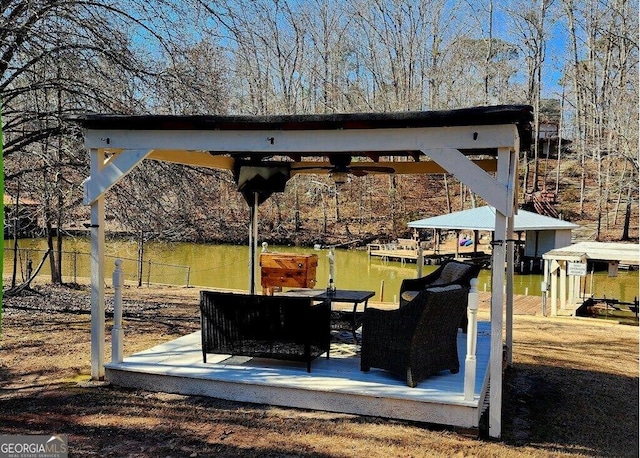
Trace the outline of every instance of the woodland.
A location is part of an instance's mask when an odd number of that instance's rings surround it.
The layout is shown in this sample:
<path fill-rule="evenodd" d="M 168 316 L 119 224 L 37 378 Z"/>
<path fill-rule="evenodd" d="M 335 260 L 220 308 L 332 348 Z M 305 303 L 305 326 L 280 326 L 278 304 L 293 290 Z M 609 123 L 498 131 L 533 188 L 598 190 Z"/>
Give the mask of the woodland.
<path fill-rule="evenodd" d="M 524 206 L 543 194 L 555 214 L 584 226 L 583 237 L 593 240 L 638 240 L 638 4 L 627 0 L 487 0 L 483 2 L 452 0 L 160 0 L 144 2 L 101 0 L 8 0 L 0 2 L 0 98 L 4 139 L 5 208 L 5 238 L 27 235 L 24 221 L 37 221 L 27 234 L 48 239 L 53 283 L 61 282 L 60 267 L 65 235 L 82 233 L 89 209 L 82 204 L 83 181 L 89 174 L 89 159 L 73 116 L 85 113 L 251 115 L 441 110 L 484 105 L 527 104 L 534 108 L 534 139 L 531 151 L 521 153 L 519 199 Z M 284 193 L 275 194 L 259 207 L 261 238 L 272 243 L 293 244 L 331 243 L 357 246 L 371 240 L 410 236 L 406 222 L 484 204 L 451 175 L 353 177 L 339 186 L 326 176 L 300 175 L 290 180 Z M 125 238 L 205 242 L 242 243 L 248 238 L 249 210 L 229 172 L 147 161 L 107 194 L 106 205 L 109 234 Z"/>

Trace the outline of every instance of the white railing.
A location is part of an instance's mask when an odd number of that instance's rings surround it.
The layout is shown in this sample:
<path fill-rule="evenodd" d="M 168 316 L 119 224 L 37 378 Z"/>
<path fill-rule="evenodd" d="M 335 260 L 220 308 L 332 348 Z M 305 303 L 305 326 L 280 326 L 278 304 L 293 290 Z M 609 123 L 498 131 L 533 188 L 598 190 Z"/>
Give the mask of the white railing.
<path fill-rule="evenodd" d="M 112 330 L 112 363 L 119 363 L 123 361 L 123 340 L 122 317 L 123 313 L 122 298 L 122 287 L 124 283 L 124 278 L 122 268 L 122 259 L 115 259 L 115 269 L 112 277 L 114 292 L 114 322 Z"/>
<path fill-rule="evenodd" d="M 464 387 L 464 399 L 471 402 L 474 398 L 476 373 L 477 331 L 477 316 L 479 300 L 477 286 L 478 280 L 474 278 L 470 283 L 471 288 L 468 297 L 468 306 L 467 345 L 467 352 L 465 362 Z"/>

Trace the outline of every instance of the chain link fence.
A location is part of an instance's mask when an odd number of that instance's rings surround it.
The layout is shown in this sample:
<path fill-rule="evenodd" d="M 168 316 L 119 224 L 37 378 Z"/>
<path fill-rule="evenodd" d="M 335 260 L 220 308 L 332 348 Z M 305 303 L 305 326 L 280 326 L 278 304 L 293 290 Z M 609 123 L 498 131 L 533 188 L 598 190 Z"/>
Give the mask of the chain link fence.
<path fill-rule="evenodd" d="M 138 259 L 105 255 L 105 281 L 110 282 L 116 259 L 121 259 L 125 282 L 138 285 L 165 284 L 190 287 L 191 266 L 179 265 L 156 262 L 151 259 L 145 260 L 139 265 Z M 3 270 L 5 279 L 12 278 L 15 266 L 15 283 L 19 284 L 27 280 L 36 270 L 47 252 L 46 250 L 29 248 L 20 248 L 16 251 L 12 248 L 4 248 L 4 263 Z M 80 279 L 89 279 L 91 275 L 91 254 L 86 252 L 72 251 L 62 251 L 62 280 L 66 283 L 78 283 Z M 51 277 L 50 260 L 46 259 L 36 278 Z"/>

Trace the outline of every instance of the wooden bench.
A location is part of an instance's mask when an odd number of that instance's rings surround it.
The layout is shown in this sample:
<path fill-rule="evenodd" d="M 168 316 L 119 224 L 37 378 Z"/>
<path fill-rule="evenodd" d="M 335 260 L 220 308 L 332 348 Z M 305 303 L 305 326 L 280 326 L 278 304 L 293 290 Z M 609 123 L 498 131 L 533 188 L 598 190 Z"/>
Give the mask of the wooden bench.
<path fill-rule="evenodd" d="M 317 302 L 308 297 L 293 297 L 254 295 L 207 291 L 201 291 L 200 300 L 203 362 L 207 363 L 207 353 L 307 362 L 307 372 L 311 372 L 311 362 L 325 352 L 329 358 L 331 305 L 329 301 Z"/>

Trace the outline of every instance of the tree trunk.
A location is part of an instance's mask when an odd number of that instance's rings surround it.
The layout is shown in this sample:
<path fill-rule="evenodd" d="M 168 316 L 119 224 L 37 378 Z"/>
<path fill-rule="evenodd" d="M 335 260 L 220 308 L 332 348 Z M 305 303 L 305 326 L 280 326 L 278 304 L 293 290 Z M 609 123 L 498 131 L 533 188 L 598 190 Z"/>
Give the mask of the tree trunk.
<path fill-rule="evenodd" d="M 300 211 L 298 188 L 298 180 L 295 180 L 294 185 L 294 232 L 298 232 L 301 230 Z"/>
<path fill-rule="evenodd" d="M 334 197 L 335 215 L 335 219 L 336 223 L 340 222 L 339 200 L 339 198 L 338 186 L 334 185 L 333 193 Z"/>
<path fill-rule="evenodd" d="M 19 206 L 20 186 L 20 181 L 18 181 L 18 185 L 15 200 L 13 215 L 14 222 L 13 223 L 13 235 L 14 247 L 13 254 L 14 254 L 11 286 L 12 288 L 16 286 L 17 264 L 19 250 L 18 243 L 18 223 L 19 219 L 18 217 L 20 210 Z"/>
<path fill-rule="evenodd" d="M 392 225 L 391 231 L 394 237 L 398 236 L 397 235 L 396 206 L 397 195 L 396 181 L 395 174 L 389 176 L 389 186 L 390 206 Z"/>
<path fill-rule="evenodd" d="M 627 201 L 626 209 L 622 235 L 621 240 L 624 241 L 630 241 L 629 231 L 631 218 L 631 206 L 632 202 L 630 193 L 631 187 L 629 187 L 629 195 Z"/>
<path fill-rule="evenodd" d="M 137 286 L 138 288 L 142 287 L 143 275 L 143 268 L 144 246 L 144 232 L 141 228 L 139 235 L 138 242 L 138 248 L 137 271 Z"/>
<path fill-rule="evenodd" d="M 54 238 L 52 225 L 49 219 L 46 224 L 47 240 L 47 247 L 50 254 L 49 258 L 51 273 L 51 280 L 52 284 L 61 284 L 61 276 L 59 271 L 57 270 L 58 264 L 56 261 L 53 238 Z"/>
<path fill-rule="evenodd" d="M 447 209 L 447 213 L 451 213 L 452 212 L 450 195 L 449 192 L 447 176 L 446 174 L 443 174 L 444 185 L 446 200 Z"/>

